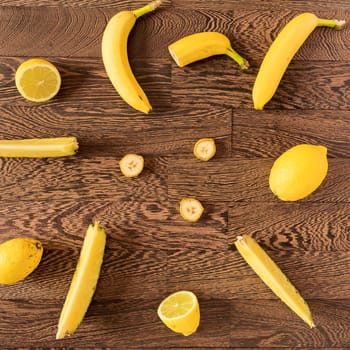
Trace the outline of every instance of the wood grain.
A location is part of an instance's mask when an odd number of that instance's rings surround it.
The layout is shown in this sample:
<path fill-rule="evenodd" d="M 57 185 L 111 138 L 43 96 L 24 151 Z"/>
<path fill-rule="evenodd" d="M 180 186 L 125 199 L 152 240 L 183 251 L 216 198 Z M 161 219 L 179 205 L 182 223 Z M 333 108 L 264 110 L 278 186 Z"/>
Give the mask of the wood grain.
<path fill-rule="evenodd" d="M 81 58 L 56 58 L 50 59 L 57 67 L 60 72 L 62 81 L 61 89 L 55 98 L 44 105 L 47 106 L 57 106 L 76 109 L 79 108 L 83 112 L 86 108 L 100 113 L 100 117 L 113 108 L 117 108 L 125 113 L 135 113 L 132 108 L 123 101 L 113 87 L 107 76 L 101 59 Z M 170 73 L 171 65 L 164 60 L 160 59 L 155 61 L 150 62 L 136 60 L 130 63 L 133 69 L 135 75 L 148 97 L 155 110 L 162 110 L 171 107 L 170 80 Z M 39 106 L 22 98 L 17 91 L 14 80 L 16 70 L 19 65 L 26 58 L 12 58 L 2 57 L 0 64 L 0 70 L 4 72 L 5 77 L 4 82 L 0 84 L 0 104 L 4 105 Z"/>
<path fill-rule="evenodd" d="M 336 157 L 343 158 L 349 158 L 349 149 L 350 135 L 348 111 L 337 111 L 337 112 L 325 110 L 303 110 L 302 113 L 296 110 L 279 111 L 270 109 L 263 112 L 257 111 L 235 110 L 233 114 L 233 127 L 232 131 L 233 143 L 233 156 L 237 157 L 248 158 L 270 157 L 277 158 L 288 149 L 298 144 L 306 143 L 323 145 L 327 147 L 327 157 L 332 158 Z"/>
<path fill-rule="evenodd" d="M 156 11 L 138 19 L 130 35 L 128 45 L 130 58 L 167 58 L 170 63 L 171 59 L 167 48 L 169 44 L 187 35 L 202 31 L 218 31 L 228 36 L 234 48 L 244 56 L 254 66 L 259 66 L 269 46 L 286 23 L 299 12 L 288 7 L 274 11 L 258 9 L 241 9 L 232 3 L 227 10 L 219 10 L 217 6 L 209 10 L 187 9 L 183 9 L 182 5 L 170 7 L 166 4 Z M 131 3 L 104 7 L 102 0 L 98 6 L 89 5 L 65 6 L 60 1 L 60 6 L 47 7 L 37 5 L 29 7 L 0 5 L 0 29 L 7 40 L 2 41 L 0 48 L 0 56 L 95 57 L 101 58 L 101 42 L 103 32 L 108 20 L 120 10 L 130 9 Z M 350 31 L 348 27 L 340 31 L 335 31 L 328 28 L 317 28 L 309 37 L 296 55 L 296 59 L 304 61 L 317 60 L 350 60 L 350 54 L 346 43 L 349 39 Z M 316 14 L 321 17 L 350 20 L 350 8 L 346 9 L 335 7 L 326 11 L 320 11 Z M 141 2 L 132 4 L 132 8 L 137 8 Z"/>
<path fill-rule="evenodd" d="M 46 105 L 30 106 L 7 104 L 0 107 L 0 117 L 2 124 L 0 139 L 36 138 L 45 137 L 59 137 L 63 135 L 72 135 L 78 138 L 81 153 L 88 149 L 88 155 L 113 156 L 119 153 L 141 153 L 145 155 L 161 155 L 180 154 L 192 156 L 194 143 L 201 137 L 214 137 L 217 145 L 219 156 L 231 156 L 231 109 L 220 109 L 214 110 L 189 108 L 170 110 L 166 112 L 155 111 L 150 115 L 142 115 L 136 111 L 131 111 L 127 108 L 121 110 L 112 103 L 107 107 L 97 106 L 86 106 L 82 117 L 81 107 L 59 104 L 58 100 L 56 105 Z"/>
<path fill-rule="evenodd" d="M 269 188 L 268 178 L 274 159 L 267 158 L 249 159 L 233 158 L 217 159 L 213 158 L 209 163 L 200 162 L 195 159 L 174 158 L 169 159 L 168 191 L 170 200 L 174 201 L 186 196 L 193 196 L 201 200 L 209 202 L 268 202 L 273 203 L 282 202 L 274 196 Z M 329 168 L 327 176 L 319 188 L 314 193 L 300 201 L 305 202 L 322 202 L 326 203 L 337 202 L 349 202 L 350 196 L 349 180 L 348 175 L 350 172 L 350 163 L 348 159 L 333 158 L 328 160 Z M 341 187 L 341 191 L 336 189 Z"/>
<path fill-rule="evenodd" d="M 349 343 L 348 320 L 349 311 L 348 300 L 327 301 L 321 300 L 307 301 L 313 313 L 314 318 L 317 328 L 311 329 L 300 320 L 286 307 L 279 302 L 269 301 L 259 301 L 249 300 L 249 302 L 242 301 L 232 304 L 232 313 L 237 315 L 236 322 L 231 322 L 231 346 L 240 346 L 245 347 L 256 346 L 260 348 L 285 348 L 292 349 L 306 346 L 320 349 L 327 346 L 332 348 L 347 347 Z"/>
<path fill-rule="evenodd" d="M 186 289 L 194 289 L 201 290 L 202 295 L 208 298 L 237 299 L 278 299 L 267 286 L 259 279 L 255 273 L 246 263 L 237 251 L 233 250 L 232 246 L 228 246 L 227 250 L 209 251 L 202 249 L 179 249 L 168 255 L 167 270 L 167 286 L 173 290 Z M 322 299 L 327 300 L 332 299 L 349 298 L 350 292 L 350 276 L 348 269 L 350 252 L 302 251 L 292 250 L 277 251 L 266 249 L 268 253 L 306 299 Z"/>
<path fill-rule="evenodd" d="M 240 202 L 230 204 L 229 217 L 229 241 L 233 243 L 238 235 L 248 234 L 253 236 L 264 248 L 278 250 L 325 251 L 349 251 L 349 236 L 350 214 L 348 203 L 320 203 L 316 202 L 308 203 L 291 202 L 287 203 L 248 203 Z"/>
<path fill-rule="evenodd" d="M 243 73 L 233 61 L 225 57 L 205 59 L 183 69 L 173 65 L 172 73 L 174 86 L 173 93 L 177 98 L 173 97 L 173 102 L 189 105 L 195 101 L 199 107 L 207 106 L 208 107 L 223 106 L 249 109 L 253 107 L 251 93 L 255 79 L 255 74 Z M 346 110 L 350 107 L 348 103 L 349 97 L 348 77 L 346 73 L 347 62 L 341 62 L 335 66 L 330 67 L 328 62 L 316 61 L 306 63 L 301 61 L 293 61 L 288 68 L 282 80 L 276 93 L 270 102 L 265 106 L 265 110 L 274 109 L 289 109 Z M 208 79 L 214 83 L 209 85 L 204 82 Z"/>

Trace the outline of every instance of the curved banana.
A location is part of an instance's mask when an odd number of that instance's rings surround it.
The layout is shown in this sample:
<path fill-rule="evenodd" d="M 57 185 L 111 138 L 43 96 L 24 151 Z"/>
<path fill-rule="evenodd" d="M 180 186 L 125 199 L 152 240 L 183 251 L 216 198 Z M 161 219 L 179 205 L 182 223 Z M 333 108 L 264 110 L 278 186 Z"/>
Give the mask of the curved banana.
<path fill-rule="evenodd" d="M 249 62 L 239 55 L 231 46 L 229 39 L 224 34 L 217 32 L 200 32 L 182 38 L 168 46 L 168 50 L 178 66 L 183 67 L 193 62 L 207 58 L 214 55 L 220 55 L 225 54 L 232 58 L 242 69 L 247 69 L 249 66 Z"/>
<path fill-rule="evenodd" d="M 321 19 L 311 13 L 303 13 L 292 19 L 281 31 L 271 45 L 266 54 L 261 65 L 254 84 L 252 96 L 255 109 L 262 110 L 267 102 L 273 97 L 284 74 L 289 64 L 294 56 L 301 46 L 317 26 L 325 26 L 337 29 L 342 29 L 345 24 L 345 21 Z"/>
<path fill-rule="evenodd" d="M 144 113 L 149 113 L 152 109 L 147 97 L 137 81 L 133 73 L 129 63 L 127 48 L 128 37 L 138 18 L 156 9 L 160 4 L 162 0 L 155 0 L 143 7 L 132 11 L 122 11 L 118 13 L 110 19 L 104 31 L 102 41 L 102 58 L 108 76 L 114 87 L 125 102 L 135 109 Z"/>

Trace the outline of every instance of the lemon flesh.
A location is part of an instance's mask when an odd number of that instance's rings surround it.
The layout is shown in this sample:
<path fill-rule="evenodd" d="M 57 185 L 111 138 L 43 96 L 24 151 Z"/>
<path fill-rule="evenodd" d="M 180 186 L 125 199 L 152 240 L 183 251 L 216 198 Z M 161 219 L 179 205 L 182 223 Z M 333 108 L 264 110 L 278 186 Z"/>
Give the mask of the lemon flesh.
<path fill-rule="evenodd" d="M 301 144 L 291 148 L 282 154 L 274 163 L 271 169 L 269 179 L 270 190 L 280 199 L 284 201 L 294 201 L 302 199 L 308 196 L 318 188 L 326 177 L 328 171 L 327 148 L 323 146 L 305 144 Z"/>
<path fill-rule="evenodd" d="M 159 317 L 164 324 L 170 329 L 175 332 L 180 333 L 186 336 L 193 334 L 197 329 L 199 325 L 200 321 L 200 313 L 198 300 L 195 294 L 189 291 L 180 291 L 174 293 L 170 295 L 161 302 L 158 308 L 157 312 Z"/>
<path fill-rule="evenodd" d="M 43 59 L 33 58 L 22 63 L 17 69 L 15 77 L 16 86 L 20 94 L 25 98 L 33 102 L 45 102 L 53 98 L 59 91 L 61 84 L 61 79 L 60 74 L 56 67 L 51 63 Z"/>
<path fill-rule="evenodd" d="M 92 299 L 98 280 L 103 259 L 106 240 L 106 235 L 104 229 L 100 227 L 98 223 L 89 226 L 85 237 L 78 262 L 59 320 L 58 329 L 56 336 L 56 339 L 61 339 L 68 335 L 73 334 L 83 319 Z"/>
<path fill-rule="evenodd" d="M 30 238 L 15 238 L 5 242 L 0 245 L 0 284 L 13 284 L 22 280 L 35 270 L 40 263 L 43 252 L 42 244 L 38 241 Z"/>

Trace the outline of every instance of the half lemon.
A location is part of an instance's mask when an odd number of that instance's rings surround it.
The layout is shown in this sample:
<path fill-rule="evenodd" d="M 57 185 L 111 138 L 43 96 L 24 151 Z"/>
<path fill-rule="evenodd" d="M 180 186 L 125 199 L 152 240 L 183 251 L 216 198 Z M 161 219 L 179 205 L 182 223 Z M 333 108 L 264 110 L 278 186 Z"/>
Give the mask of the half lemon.
<path fill-rule="evenodd" d="M 25 98 L 33 102 L 45 102 L 53 98 L 59 91 L 61 84 L 61 77 L 59 71 L 52 63 L 40 58 L 34 58 L 24 61 L 18 68 L 15 75 L 15 80 L 16 86 L 20 94 Z"/>
<path fill-rule="evenodd" d="M 184 336 L 188 336 L 194 333 L 197 329 L 199 325 L 200 321 L 200 312 L 198 300 L 196 296 L 193 292 L 187 291 L 179 291 L 170 295 L 161 302 L 158 308 L 157 312 L 159 317 L 164 324 L 173 331 L 178 333 L 182 333 Z"/>

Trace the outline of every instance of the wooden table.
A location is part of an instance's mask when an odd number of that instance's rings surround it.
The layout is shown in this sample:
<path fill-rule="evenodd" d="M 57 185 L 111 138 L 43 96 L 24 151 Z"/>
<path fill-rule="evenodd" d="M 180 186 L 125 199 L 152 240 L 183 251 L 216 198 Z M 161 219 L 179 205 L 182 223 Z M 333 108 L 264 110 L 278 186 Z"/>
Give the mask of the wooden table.
<path fill-rule="evenodd" d="M 80 148 L 77 156 L 57 159 L 0 159 L 0 241 L 19 236 L 28 236 L 42 240 L 45 252 L 39 268 L 24 281 L 13 286 L 0 286 L 0 347 L 55 347 L 139 349 L 249 349 L 282 347 L 307 349 L 344 348 L 350 345 L 350 113 L 350 47 L 349 26 L 340 32 L 320 27 L 312 34 L 293 60 L 275 96 L 262 112 L 252 108 L 251 92 L 257 70 L 269 45 L 289 19 L 301 12 L 311 11 L 322 17 L 350 20 L 349 0 L 295 1 L 239 1 L 167 0 L 158 11 L 139 19 L 129 39 L 129 51 L 132 68 L 155 109 L 149 116 L 136 112 L 122 101 L 107 79 L 100 53 L 101 37 L 108 19 L 118 11 L 140 7 L 145 1 L 85 0 L 2 0 L 0 7 L 0 138 L 9 139 L 73 135 L 79 139 Z M 75 267 L 86 228 L 96 218 L 108 233 L 107 248 L 98 286 L 88 313 L 75 335 L 61 341 L 55 340 L 58 319 Z M 273 196 L 268 187 L 268 176 L 273 161 L 285 150 L 299 143 L 323 144 L 328 148 L 329 171 L 325 181 L 314 194 L 298 202 L 282 202 Z M 311 330 L 264 285 L 233 248 L 234 237 L 244 233 L 252 235 L 282 268 L 310 305 L 317 327 Z M 228 35 L 235 49 L 251 62 L 251 73 L 242 73 L 237 65 L 227 57 L 217 56 L 180 69 L 175 65 L 167 51 L 168 44 L 185 35 L 200 31 L 218 31 Z M 44 57 L 54 63 L 61 72 L 63 84 L 58 96 L 48 103 L 34 104 L 20 98 L 13 81 L 18 64 L 28 57 Z M 161 300 L 170 293 L 181 289 L 192 290 L 198 296 L 201 309 L 201 324 L 196 334 L 185 338 L 168 330 L 157 317 L 156 310 Z M 186 196 L 196 196 L 205 206 L 205 214 L 198 223 L 190 224 L 181 219 L 178 210 L 179 199 Z M 130 151 L 145 155 L 145 169 L 139 178 L 127 179 L 119 171 L 118 160 Z M 217 155 L 207 163 L 193 158 L 192 151 L 195 141 L 202 137 L 214 137 L 217 143 Z"/>

